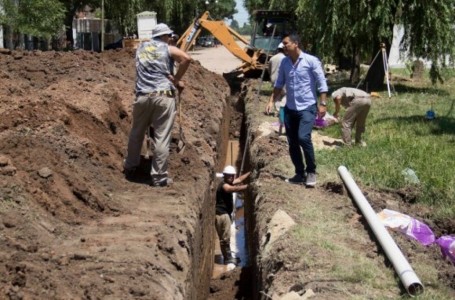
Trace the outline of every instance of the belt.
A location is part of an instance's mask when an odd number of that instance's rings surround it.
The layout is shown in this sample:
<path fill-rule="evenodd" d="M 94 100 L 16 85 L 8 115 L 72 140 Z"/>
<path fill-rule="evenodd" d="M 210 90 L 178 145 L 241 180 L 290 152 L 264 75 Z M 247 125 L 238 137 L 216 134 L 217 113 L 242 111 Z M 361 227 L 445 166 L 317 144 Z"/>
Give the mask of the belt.
<path fill-rule="evenodd" d="M 172 90 L 162 90 L 160 91 L 153 91 L 149 93 L 140 93 L 140 95 L 153 96 L 162 96 L 173 97 L 175 96 L 175 92 Z"/>

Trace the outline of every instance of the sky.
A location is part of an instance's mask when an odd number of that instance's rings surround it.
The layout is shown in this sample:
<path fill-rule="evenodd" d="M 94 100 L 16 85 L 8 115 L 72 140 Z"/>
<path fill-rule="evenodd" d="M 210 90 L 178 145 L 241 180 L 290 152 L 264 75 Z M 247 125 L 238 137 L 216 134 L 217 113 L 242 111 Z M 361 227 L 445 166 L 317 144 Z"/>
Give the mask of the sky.
<path fill-rule="evenodd" d="M 243 0 L 235 0 L 236 2 L 236 9 L 238 12 L 238 13 L 234 15 L 234 19 L 238 22 L 240 27 L 243 27 L 243 24 L 248 22 L 249 15 L 247 11 L 245 9 L 243 5 Z"/>

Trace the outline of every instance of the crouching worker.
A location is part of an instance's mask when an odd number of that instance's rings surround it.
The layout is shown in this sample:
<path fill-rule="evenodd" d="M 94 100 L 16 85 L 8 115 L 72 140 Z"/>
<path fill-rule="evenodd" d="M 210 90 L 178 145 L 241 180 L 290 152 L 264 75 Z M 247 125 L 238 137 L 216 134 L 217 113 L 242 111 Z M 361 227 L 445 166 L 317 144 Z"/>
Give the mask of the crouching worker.
<path fill-rule="evenodd" d="M 354 126 L 356 127 L 355 134 L 355 144 L 361 146 L 366 146 L 366 143 L 362 139 L 362 135 L 365 131 L 366 119 L 370 109 L 371 103 L 371 95 L 362 90 L 354 88 L 343 87 L 333 92 L 331 96 L 334 100 L 335 104 L 335 113 L 332 115 L 338 119 L 341 105 L 347 109 L 341 122 L 342 139 L 344 144 L 347 146 L 351 146 L 351 133 Z"/>
<path fill-rule="evenodd" d="M 219 185 L 216 191 L 216 212 L 215 225 L 219 240 L 220 240 L 220 247 L 224 260 L 224 264 L 236 264 L 236 260 L 233 258 L 230 246 L 230 240 L 231 232 L 230 230 L 232 221 L 232 214 L 234 207 L 234 202 L 233 193 L 246 190 L 248 186 L 247 184 L 240 184 L 250 175 L 250 171 L 236 178 L 235 179 L 236 171 L 233 166 L 226 166 L 223 171 L 223 180 Z"/>

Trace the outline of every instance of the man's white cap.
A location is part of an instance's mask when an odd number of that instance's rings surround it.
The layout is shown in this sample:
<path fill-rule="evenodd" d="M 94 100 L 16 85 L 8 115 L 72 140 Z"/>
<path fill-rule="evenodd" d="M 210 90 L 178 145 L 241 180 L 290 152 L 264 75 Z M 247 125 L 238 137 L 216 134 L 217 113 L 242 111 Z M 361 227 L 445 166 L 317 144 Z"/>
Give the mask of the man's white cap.
<path fill-rule="evenodd" d="M 284 48 L 284 44 L 281 42 L 277 47 L 277 49 L 283 49 Z"/>
<path fill-rule="evenodd" d="M 172 34 L 173 32 L 167 25 L 163 23 L 160 23 L 156 25 L 155 28 L 152 29 L 152 38 L 153 38 L 168 34 Z"/>
<path fill-rule="evenodd" d="M 236 169 L 232 166 L 229 165 L 225 167 L 223 171 L 223 174 L 234 175 L 236 174 Z"/>

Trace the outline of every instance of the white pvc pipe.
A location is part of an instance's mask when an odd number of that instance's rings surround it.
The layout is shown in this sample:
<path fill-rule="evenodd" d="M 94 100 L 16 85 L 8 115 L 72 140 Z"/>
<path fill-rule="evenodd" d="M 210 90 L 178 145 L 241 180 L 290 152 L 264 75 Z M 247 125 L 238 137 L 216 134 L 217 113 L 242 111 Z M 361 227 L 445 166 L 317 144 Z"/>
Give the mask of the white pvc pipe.
<path fill-rule="evenodd" d="M 369 225 L 387 256 L 389 260 L 393 265 L 409 295 L 414 296 L 423 293 L 424 287 L 401 251 L 396 244 L 385 227 L 380 221 L 376 214 L 359 188 L 351 175 L 345 166 L 339 166 L 338 171 L 347 188 L 364 216 L 367 220 Z"/>

